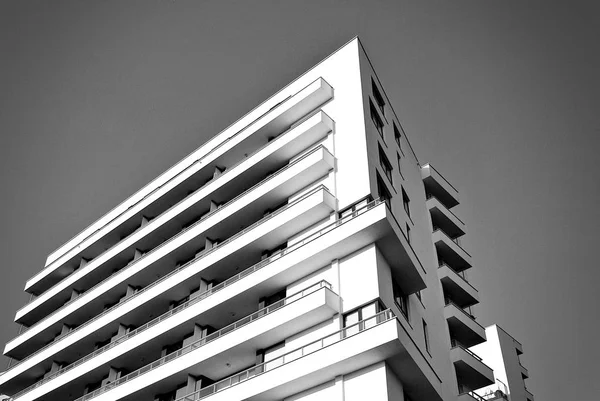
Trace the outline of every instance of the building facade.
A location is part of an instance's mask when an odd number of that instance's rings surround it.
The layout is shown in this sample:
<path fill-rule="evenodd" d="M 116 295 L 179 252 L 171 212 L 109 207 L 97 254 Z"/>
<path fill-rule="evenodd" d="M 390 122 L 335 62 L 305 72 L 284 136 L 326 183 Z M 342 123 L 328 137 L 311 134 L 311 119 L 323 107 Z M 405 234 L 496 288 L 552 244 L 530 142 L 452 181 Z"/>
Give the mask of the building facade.
<path fill-rule="evenodd" d="M 25 290 L 32 300 L 16 312 L 15 321 L 22 326 L 19 334 L 5 345 L 4 354 L 13 359 L 0 378 L 0 390 L 15 400 L 153 400 L 157 401 L 222 400 L 472 400 L 479 396 L 472 391 L 495 383 L 492 369 L 468 348 L 484 342 L 487 334 L 469 310 L 478 300 L 478 292 L 466 279 L 465 271 L 472 267 L 471 257 L 460 244 L 466 226 L 451 209 L 459 203 L 458 191 L 431 165 L 419 163 L 359 40 L 354 39 L 217 135 L 49 255 L 43 269 L 26 282 Z"/>
<path fill-rule="evenodd" d="M 487 341 L 473 347 L 473 351 L 482 358 L 483 362 L 493 369 L 496 381 L 494 384 L 477 390 L 476 393 L 486 400 L 530 401 L 534 401 L 534 396 L 526 386 L 525 381 L 529 376 L 528 369 L 523 366 L 520 357 L 523 353 L 523 348 L 520 342 L 509 334 L 498 325 L 492 325 L 486 328 Z"/>

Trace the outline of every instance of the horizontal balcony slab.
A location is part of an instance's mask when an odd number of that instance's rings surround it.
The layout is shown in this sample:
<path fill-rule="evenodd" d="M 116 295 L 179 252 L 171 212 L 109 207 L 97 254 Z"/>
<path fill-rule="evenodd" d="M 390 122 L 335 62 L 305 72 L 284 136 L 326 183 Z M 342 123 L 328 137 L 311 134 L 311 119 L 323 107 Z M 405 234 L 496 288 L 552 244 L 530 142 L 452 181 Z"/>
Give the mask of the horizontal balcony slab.
<path fill-rule="evenodd" d="M 527 389 L 525 389 L 526 401 L 534 401 L 535 399 L 533 394 Z"/>
<path fill-rule="evenodd" d="M 470 351 L 460 346 L 456 346 L 450 349 L 450 356 L 455 368 L 458 381 L 465 386 L 474 390 L 493 384 L 495 381 L 492 369 L 483 363 L 479 357 Z"/>
<path fill-rule="evenodd" d="M 22 339 L 31 339 L 38 335 L 37 342 L 49 341 L 62 324 L 79 325 L 92 310 L 102 311 L 104 305 L 117 301 L 127 289 L 127 285 L 146 286 L 154 281 L 157 275 L 161 276 L 172 270 L 175 261 L 193 253 L 206 238 L 222 238 L 234 235 L 241 225 L 248 225 L 259 218 L 267 207 L 278 204 L 304 187 L 326 174 L 334 164 L 333 156 L 323 147 L 319 147 L 220 207 L 201 221 L 167 240 L 128 266 L 122 269 L 44 319 L 8 343 L 15 343 Z"/>
<path fill-rule="evenodd" d="M 426 164 L 421 167 L 421 174 L 425 187 L 427 193 L 432 195 L 438 199 L 444 204 L 446 208 L 451 208 L 459 204 L 459 194 L 455 187 L 439 173 L 434 167 L 429 164 Z"/>
<path fill-rule="evenodd" d="M 266 173 L 285 168 L 289 160 L 311 145 L 321 140 L 332 130 L 333 122 L 326 114 L 319 112 L 266 145 L 217 177 L 165 211 L 141 228 L 113 246 L 24 306 L 16 314 L 15 321 L 27 325 L 33 324 L 58 308 L 68 300 L 74 288 L 88 290 L 107 277 L 114 270 L 122 267 L 130 260 L 136 249 L 153 249 L 166 239 L 176 235 L 187 222 L 208 212 L 212 202 L 223 203 L 235 198 L 253 183 L 260 183 Z"/>
<path fill-rule="evenodd" d="M 357 330 L 352 334 L 344 334 L 348 331 L 338 332 L 270 361 L 228 378 L 200 391 L 196 394 L 185 396 L 177 401 L 207 399 L 214 400 L 279 400 L 332 379 L 336 376 L 349 373 L 386 359 L 399 352 L 401 347 L 398 338 L 398 326 L 394 318 L 378 324 L 374 323 L 370 327 Z M 115 392 L 112 398 L 97 396 L 98 401 L 113 399 L 128 400 L 142 399 L 152 395 L 143 391 L 143 382 L 136 393 L 124 394 Z"/>
<path fill-rule="evenodd" d="M 522 377 L 525 379 L 529 378 L 529 373 L 527 368 L 526 368 L 522 365 L 520 365 L 521 373 Z"/>
<path fill-rule="evenodd" d="M 40 350 L 30 358 L 13 367 L 0 377 L 0 383 L 51 358 L 60 358 L 64 360 L 74 360 L 82 350 L 93 348 L 93 344 L 104 336 L 110 334 L 109 322 L 119 321 L 136 326 L 144 322 L 135 323 L 135 319 L 146 316 L 153 311 L 147 309 L 157 297 L 186 281 L 191 289 L 199 273 L 209 268 L 216 272 L 227 269 L 231 271 L 247 257 L 246 253 L 251 251 L 260 255 L 261 250 L 277 245 L 281 239 L 291 236 L 329 215 L 334 208 L 335 198 L 320 186 L 281 211 L 269 216 L 258 224 L 245 230 L 233 240 L 224 242 L 217 247 L 162 279 L 154 285 L 142 290 L 122 303 L 114 307 L 73 331 L 66 336 Z"/>
<path fill-rule="evenodd" d="M 444 308 L 444 316 L 447 321 L 451 336 L 464 346 L 469 347 L 479 344 L 486 341 L 485 328 L 475 321 L 474 318 L 461 308 L 452 303 L 447 303 Z"/>
<path fill-rule="evenodd" d="M 257 110 L 244 118 L 240 124 L 235 124 L 178 163 L 63 245 L 49 255 L 45 268 L 26 282 L 25 291 L 38 294 L 50 287 L 70 273 L 71 269 L 66 267 L 67 263 L 74 260 L 101 252 L 106 245 L 105 236 L 118 235 L 119 227 L 128 223 L 132 219 L 145 213 L 159 203 L 168 204 L 173 202 L 170 195 L 182 188 L 187 181 L 203 169 L 210 169 L 219 164 L 229 166 L 244 158 L 244 155 L 260 147 L 266 140 L 279 134 L 311 112 L 333 98 L 333 88 L 322 79 L 318 79 L 297 93 L 290 96 L 268 110 L 261 111 Z M 227 131 L 232 131 L 228 136 Z"/>
<path fill-rule="evenodd" d="M 460 272 L 469 268 L 472 267 L 472 260 L 471 255 L 466 252 L 463 248 L 451 239 L 441 230 L 435 230 L 432 235 L 433 242 L 436 248 L 438 259 L 449 266 L 455 271 Z"/>
<path fill-rule="evenodd" d="M 460 237 L 466 233 L 466 228 L 464 223 L 458 217 L 436 198 L 432 196 L 426 201 L 426 205 L 430 213 L 434 227 L 438 227 L 448 234 L 451 238 Z"/>
<path fill-rule="evenodd" d="M 158 391 L 186 380 L 187 375 L 199 371 L 209 371 L 215 375 L 227 375 L 229 372 L 239 370 L 254 362 L 256 350 L 268 347 L 271 343 L 280 341 L 296 333 L 329 319 L 337 313 L 339 304 L 338 296 L 325 286 L 316 285 L 247 316 L 202 339 L 196 341 L 143 367 L 139 367 L 140 355 L 131 355 L 129 359 L 111 360 L 111 355 L 102 355 L 101 359 L 105 359 L 105 369 L 95 369 L 82 372 L 83 366 L 66 373 L 55 381 L 32 391 L 19 398 L 25 401 L 32 401 L 43 395 L 55 399 L 62 399 L 73 393 L 82 393 L 85 385 L 91 380 L 101 379 L 110 366 L 118 366 L 131 372 L 121 378 L 122 383 L 138 380 Z M 170 368 L 173 372 L 170 376 L 165 376 L 157 383 L 148 382 L 146 374 L 163 365 L 175 365 Z M 136 342 L 143 341 L 143 337 L 152 338 L 154 326 L 135 339 Z M 184 357 L 194 362 L 190 366 L 183 364 Z M 74 385 L 74 378 L 68 376 L 85 376 Z M 109 388 L 101 388 L 97 394 L 108 392 Z M 196 353 L 196 358 L 187 358 L 189 353 Z M 178 335 L 169 333 L 171 337 Z M 200 322 L 207 321 L 201 318 Z"/>
<path fill-rule="evenodd" d="M 438 276 L 442 285 L 445 297 L 451 300 L 460 307 L 464 308 L 479 303 L 479 295 L 477 290 L 464 278 L 458 273 L 457 273 L 448 266 L 444 264 L 438 268 Z"/>
<path fill-rule="evenodd" d="M 206 238 L 222 238 L 234 235 L 241 225 L 248 225 L 259 218 L 267 207 L 278 204 L 302 188 L 326 174 L 331 169 L 334 162 L 333 157 L 325 148 L 321 146 L 248 190 L 216 210 L 196 224 L 172 237 L 138 259 L 70 302 L 9 342 L 5 351 L 10 350 L 13 343 L 39 336 L 38 343 L 50 340 L 54 332 L 60 330 L 61 323 L 78 325 L 90 311 L 97 310 L 101 311 L 104 304 L 116 302 L 129 284 L 139 286 L 145 286 L 152 282 L 157 275 L 162 275 L 171 270 L 176 261 L 166 263 L 160 258 L 166 258 L 167 261 L 183 258 L 196 251 L 199 243 L 203 243 Z M 90 302 L 97 304 L 95 309 L 91 306 Z M 89 306 L 82 310 L 83 305 Z"/>

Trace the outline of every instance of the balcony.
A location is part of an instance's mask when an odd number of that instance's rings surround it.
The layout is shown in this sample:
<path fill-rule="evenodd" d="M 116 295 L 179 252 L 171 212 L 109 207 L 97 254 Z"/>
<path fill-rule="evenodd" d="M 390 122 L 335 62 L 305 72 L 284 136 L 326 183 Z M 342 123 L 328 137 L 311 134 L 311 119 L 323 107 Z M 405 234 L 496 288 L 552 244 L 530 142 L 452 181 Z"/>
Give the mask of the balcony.
<path fill-rule="evenodd" d="M 526 401 L 534 401 L 535 399 L 533 394 L 526 388 L 525 389 Z"/>
<path fill-rule="evenodd" d="M 472 267 L 471 257 L 458 243 L 453 240 L 445 233 L 439 229 L 433 232 L 432 237 L 438 255 L 438 259 L 452 268 L 455 272 L 460 272 L 469 268 Z"/>
<path fill-rule="evenodd" d="M 479 297 L 478 292 L 461 274 L 457 273 L 444 263 L 443 265 L 438 268 L 438 276 L 442 285 L 445 297 L 451 299 L 459 308 L 464 308 L 479 303 Z"/>
<path fill-rule="evenodd" d="M 38 341 L 46 341 L 50 339 L 53 331 L 60 330 L 62 323 L 75 326 L 86 320 L 84 315 L 95 312 L 101 312 L 105 304 L 119 300 L 121 294 L 127 292 L 127 285 L 145 286 L 154 281 L 157 275 L 161 276 L 171 271 L 176 260 L 184 260 L 197 251 L 198 243 L 204 243 L 207 238 L 227 238 L 239 230 L 239 225 L 246 226 L 259 218 L 267 207 L 278 204 L 299 190 L 327 173 L 333 166 L 333 157 L 324 147 L 318 147 L 241 194 L 204 216 L 200 221 L 160 244 L 137 260 L 101 282 L 53 313 L 47 316 L 31 328 L 18 336 L 8 344 L 6 349 L 10 350 L 13 344 L 38 336 Z"/>
<path fill-rule="evenodd" d="M 87 291 L 109 276 L 116 269 L 122 268 L 132 257 L 137 249 L 152 249 L 161 244 L 164 240 L 177 234 L 183 226 L 212 210 L 215 204 L 221 204 L 237 197 L 260 182 L 269 172 L 282 170 L 288 167 L 288 161 L 314 143 L 322 139 L 332 130 L 333 122 L 324 113 L 320 112 L 281 135 L 235 165 L 229 167 L 222 173 L 205 184 L 128 236 L 105 251 L 23 307 L 17 312 L 15 321 L 30 326 L 54 311 L 62 305 L 69 302 L 74 287 L 80 291 Z M 303 178 L 302 182 L 308 185 L 309 181 Z"/>
<path fill-rule="evenodd" d="M 39 295 L 71 273 L 79 264 L 80 258 L 93 259 L 109 247 L 117 243 L 124 234 L 130 233 L 139 223 L 141 216 L 156 216 L 181 199 L 191 190 L 196 190 L 199 182 L 205 181 L 212 176 L 215 166 L 231 166 L 244 159 L 245 155 L 253 152 L 274 137 L 282 133 L 333 97 L 333 89 L 322 79 L 318 79 L 297 93 L 285 99 L 260 115 L 248 116 L 232 126 L 228 130 L 240 129 L 224 140 L 220 135 L 175 165 L 66 243 L 49 256 L 45 268 L 26 282 L 25 290 Z"/>
<path fill-rule="evenodd" d="M 475 393 L 471 391 L 464 393 L 458 395 L 457 401 L 487 401 L 486 399 Z"/>
<path fill-rule="evenodd" d="M 138 327 L 146 322 L 147 316 L 165 309 L 162 305 L 168 306 L 164 299 L 179 299 L 185 295 L 185 291 L 197 286 L 198 272 L 203 271 L 202 277 L 219 282 L 233 276 L 236 270 L 247 261 L 260 260 L 261 251 L 279 244 L 282 238 L 286 238 L 323 219 L 333 209 L 334 199 L 323 187 L 317 187 L 299 199 L 261 220 L 168 274 L 124 301 L 114 306 L 68 333 L 58 341 L 49 344 L 16 365 L 0 377 L 2 384 L 2 390 L 7 391 L 8 387 L 23 386 L 16 383 L 11 384 L 6 382 L 28 370 L 28 380 L 44 372 L 37 372 L 39 364 L 52 358 L 64 361 L 72 361 L 88 350 L 93 349 L 93 344 L 111 333 L 110 322 L 121 322 L 130 326 Z"/>
<path fill-rule="evenodd" d="M 446 233 L 452 238 L 460 237 L 465 234 L 466 230 L 465 225 L 459 218 L 435 197 L 432 196 L 426 201 L 426 205 L 430 213 L 432 221 L 434 227 L 438 227 Z"/>
<path fill-rule="evenodd" d="M 470 347 L 486 341 L 485 329 L 480 324 L 476 322 L 473 316 L 469 315 L 466 311 L 450 301 L 447 300 L 444 309 L 444 316 L 448 324 L 451 337 L 457 340 L 461 344 L 467 347 Z"/>
<path fill-rule="evenodd" d="M 426 164 L 421 167 L 421 176 L 423 180 L 426 192 L 441 201 L 444 206 L 449 209 L 459 204 L 459 200 L 458 191 L 434 168 L 430 164 Z"/>
<path fill-rule="evenodd" d="M 338 296 L 330 290 L 330 283 L 322 281 L 229 324 L 232 316 L 228 313 L 213 313 L 209 319 L 205 316 L 193 322 L 190 328 L 198 321 L 222 328 L 203 338 L 198 339 L 160 358 L 161 346 L 184 334 L 181 330 L 169 332 L 167 336 L 144 345 L 144 357 L 159 356 L 159 358 L 148 364 L 140 364 L 140 354 L 127 354 L 116 360 L 112 360 L 102 352 L 100 358 L 106 362 L 100 367 L 90 370 L 81 365 L 76 369 L 68 369 L 62 374 L 49 379 L 46 386 L 38 386 L 17 398 L 25 401 L 34 400 L 43 395 L 56 399 L 66 398 L 68 394 L 82 393 L 86 382 L 101 379 L 111 366 L 117 366 L 130 373 L 82 398 L 89 399 L 97 396 L 140 377 L 145 384 L 151 384 L 150 379 L 154 370 L 167 366 L 172 373 L 169 377 L 160 377 L 159 387 L 185 380 L 188 372 L 211 369 L 211 372 L 227 374 L 231 370 L 238 370 L 254 360 L 255 355 L 246 351 L 268 346 L 271 341 L 282 339 L 329 319 L 338 312 Z M 158 326 L 150 326 L 134 340 L 138 341 L 150 331 L 156 330 Z"/>
<path fill-rule="evenodd" d="M 398 326 L 392 314 L 387 310 L 354 325 L 293 350 L 265 363 L 253 366 L 241 372 L 226 377 L 209 386 L 177 399 L 177 401 L 199 400 L 210 397 L 212 401 L 237 399 L 273 401 L 279 400 L 332 379 L 336 376 L 345 374 L 380 361 L 392 356 L 400 350 L 398 339 Z M 153 389 L 144 389 L 140 385 L 140 390 L 121 399 L 125 400 L 152 399 Z M 98 398 L 98 401 L 108 400 L 110 398 Z"/>
<path fill-rule="evenodd" d="M 520 364 L 521 375 L 524 380 L 528 378 L 529 378 L 529 374 L 528 369 L 524 367 L 524 366 Z"/>
<path fill-rule="evenodd" d="M 462 385 L 475 390 L 494 383 L 494 377 L 492 369 L 483 363 L 481 358 L 466 348 L 455 341 L 454 340 L 450 352 L 450 357 L 455 368 L 458 382 Z"/>

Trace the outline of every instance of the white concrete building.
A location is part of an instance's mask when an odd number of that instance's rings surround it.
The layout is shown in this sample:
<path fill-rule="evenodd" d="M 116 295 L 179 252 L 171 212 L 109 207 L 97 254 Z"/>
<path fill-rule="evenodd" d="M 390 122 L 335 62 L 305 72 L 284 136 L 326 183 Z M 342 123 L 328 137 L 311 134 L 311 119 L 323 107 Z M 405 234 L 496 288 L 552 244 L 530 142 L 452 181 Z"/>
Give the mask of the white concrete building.
<path fill-rule="evenodd" d="M 33 295 L 30 302 L 17 311 L 15 321 L 24 328 L 5 345 L 4 354 L 14 359 L 0 379 L 0 390 L 21 401 L 46 400 L 215 400 L 472 400 L 477 396 L 470 391 L 495 383 L 492 370 L 468 348 L 486 340 L 486 333 L 467 309 L 478 302 L 478 292 L 465 279 L 464 271 L 472 266 L 471 256 L 461 247 L 459 238 L 466 233 L 464 223 L 450 210 L 459 203 L 458 192 L 432 165 L 419 163 L 359 40 L 354 39 L 217 135 L 49 255 L 43 269 L 26 282 L 25 291 Z"/>
<path fill-rule="evenodd" d="M 493 384 L 477 390 L 476 393 L 486 400 L 530 401 L 534 401 L 534 396 L 526 386 L 525 381 L 529 376 L 528 369 L 523 366 L 519 356 L 523 354 L 523 348 L 521 343 L 497 325 L 492 325 L 486 328 L 487 341 L 472 348 L 482 359 L 484 363 L 491 367 L 494 371 L 496 382 Z"/>

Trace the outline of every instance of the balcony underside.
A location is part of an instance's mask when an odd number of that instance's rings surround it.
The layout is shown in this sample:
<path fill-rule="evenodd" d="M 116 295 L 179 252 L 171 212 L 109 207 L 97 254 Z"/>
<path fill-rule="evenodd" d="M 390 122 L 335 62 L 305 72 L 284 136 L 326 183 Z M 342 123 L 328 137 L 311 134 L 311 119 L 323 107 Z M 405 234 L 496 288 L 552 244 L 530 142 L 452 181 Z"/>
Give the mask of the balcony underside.
<path fill-rule="evenodd" d="M 216 166 L 231 166 L 243 159 L 245 154 L 251 153 L 322 105 L 333 97 L 333 88 L 321 78 L 307 87 L 284 101 L 277 107 L 260 116 L 246 127 L 200 158 L 203 162 L 197 163 L 193 160 L 189 160 L 187 168 L 177 168 L 181 173 L 168 172 L 174 177 L 160 185 L 156 183 L 143 189 L 88 228 L 51 254 L 48 258 L 47 267 L 26 282 L 25 291 L 38 294 L 44 291 L 62 279 L 72 271 L 71 264 L 78 264 L 81 257 L 93 258 L 105 249 L 118 241 L 123 232 L 130 232 L 138 222 L 140 215 L 154 216 L 186 195 L 190 189 L 196 189 L 199 182 L 203 182 L 212 175 Z"/>
<path fill-rule="evenodd" d="M 479 298 L 478 291 L 473 287 L 464 279 L 446 265 L 444 265 L 438 269 L 438 276 L 441 282 L 445 296 L 459 306 L 464 308 L 479 303 Z"/>
<path fill-rule="evenodd" d="M 432 238 L 437 251 L 438 259 L 448 265 L 455 271 L 460 272 L 469 268 L 472 267 L 471 256 L 445 234 L 441 230 L 437 230 L 432 234 Z"/>
<path fill-rule="evenodd" d="M 450 333 L 453 338 L 466 347 L 470 347 L 486 341 L 485 329 L 458 307 L 451 304 L 449 304 L 444 307 L 444 315 L 448 324 Z"/>
<path fill-rule="evenodd" d="M 421 167 L 421 175 L 427 192 L 441 201 L 447 208 L 451 208 L 459 204 L 459 198 L 458 191 L 434 168 L 428 164 Z"/>
<path fill-rule="evenodd" d="M 492 369 L 473 356 L 464 349 L 460 347 L 455 347 L 450 350 L 450 356 L 455 368 L 458 381 L 466 387 L 475 390 L 492 384 L 495 382 Z"/>
<path fill-rule="evenodd" d="M 261 182 L 267 173 L 277 171 L 285 167 L 289 160 L 313 144 L 323 139 L 331 131 L 333 123 L 323 112 L 317 114 L 288 132 L 275 139 L 259 152 L 250 156 L 241 163 L 193 193 L 152 220 L 145 226 L 121 241 L 93 260 L 59 284 L 19 310 L 15 319 L 20 324 L 31 325 L 58 308 L 69 299 L 73 288 L 81 290 L 90 288 L 110 275 L 112 271 L 125 265 L 133 256 L 135 249 L 148 250 L 152 249 L 167 239 L 175 235 L 189 222 L 208 212 L 211 208 L 211 202 L 222 204 L 229 201 L 255 184 Z M 147 218 L 154 214 L 146 214 Z"/>
<path fill-rule="evenodd" d="M 116 326 L 111 322 L 119 322 L 126 325 L 136 327 L 167 310 L 157 310 L 157 305 L 169 305 L 164 299 L 177 300 L 188 294 L 198 283 L 201 276 L 204 280 L 220 282 L 234 275 L 240 267 L 248 266 L 248 261 L 260 261 L 262 250 L 271 248 L 279 244 L 282 238 L 288 238 L 329 215 L 334 206 L 334 200 L 329 193 L 321 189 L 313 193 L 283 212 L 207 256 L 202 258 L 148 291 L 135 297 L 112 312 L 60 341 L 22 365 L 17 366 L 0 377 L 3 382 L 2 390 L 8 392 L 13 389 L 18 390 L 30 384 L 33 379 L 45 371 L 39 364 L 44 361 L 58 360 L 72 361 L 91 352 L 95 343 L 109 336 Z M 11 380 L 18 376 L 18 380 Z"/>
<path fill-rule="evenodd" d="M 451 238 L 459 237 L 465 234 L 466 230 L 465 225 L 462 221 L 441 203 L 438 199 L 432 197 L 426 201 L 426 205 L 431 215 L 433 225 L 438 227 L 448 234 Z"/>

